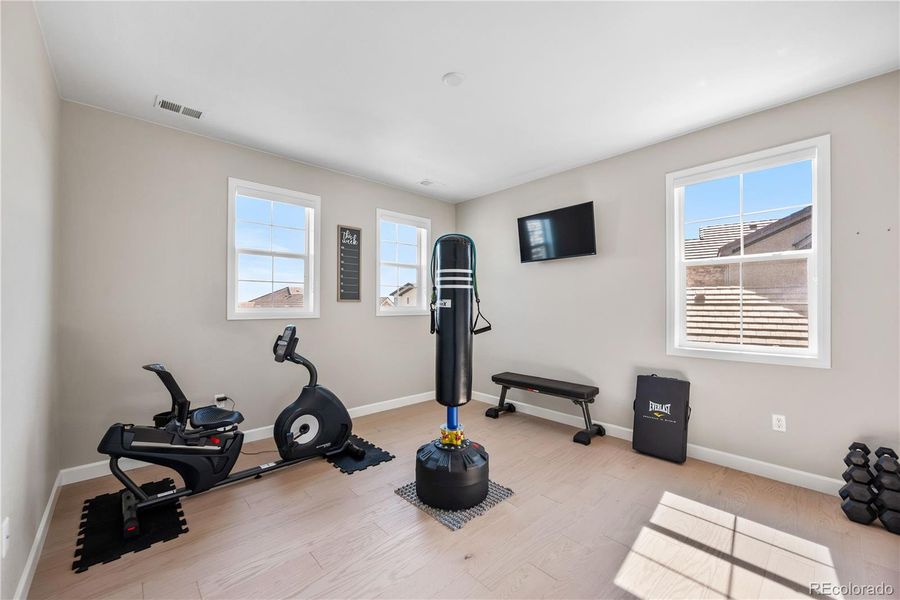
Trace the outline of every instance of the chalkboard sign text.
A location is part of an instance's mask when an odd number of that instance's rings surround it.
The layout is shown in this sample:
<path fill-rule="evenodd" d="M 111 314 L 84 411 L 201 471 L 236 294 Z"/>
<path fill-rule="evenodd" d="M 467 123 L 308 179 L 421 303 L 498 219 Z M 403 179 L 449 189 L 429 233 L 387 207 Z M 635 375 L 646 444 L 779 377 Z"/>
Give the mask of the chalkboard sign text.
<path fill-rule="evenodd" d="M 338 225 L 338 301 L 360 301 L 361 253 L 361 228 Z"/>

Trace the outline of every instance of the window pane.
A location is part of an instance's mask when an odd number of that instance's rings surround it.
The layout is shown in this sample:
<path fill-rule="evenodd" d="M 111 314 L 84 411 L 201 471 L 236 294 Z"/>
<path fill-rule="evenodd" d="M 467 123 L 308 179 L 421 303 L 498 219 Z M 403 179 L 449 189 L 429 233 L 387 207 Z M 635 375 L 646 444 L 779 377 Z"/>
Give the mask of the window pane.
<path fill-rule="evenodd" d="M 302 284 L 289 282 L 277 282 L 273 283 L 272 306 L 276 308 L 300 308 L 304 307 L 304 287 Z"/>
<path fill-rule="evenodd" d="M 272 257 L 246 254 L 238 254 L 238 279 L 243 280 L 255 280 L 259 281 L 270 282 L 272 278 Z"/>
<path fill-rule="evenodd" d="M 235 239 L 236 247 L 240 249 L 252 249 L 269 251 L 271 247 L 271 227 L 265 225 L 261 225 L 239 221 L 236 225 L 235 234 Z"/>
<path fill-rule="evenodd" d="M 277 281 L 300 283 L 305 282 L 304 273 L 304 259 L 299 259 L 279 257 L 274 257 L 274 279 Z"/>
<path fill-rule="evenodd" d="M 700 228 L 704 226 L 711 220 L 720 220 L 732 217 L 732 222 L 737 222 L 740 211 L 740 176 L 733 176 L 689 185 L 684 187 L 684 234 L 686 239 L 698 237 Z"/>
<path fill-rule="evenodd" d="M 403 267 L 405 268 L 399 268 L 399 284 L 412 284 L 414 285 L 418 283 L 418 276 L 417 269 Z"/>
<path fill-rule="evenodd" d="M 739 344 L 740 340 L 741 323 L 740 314 L 740 265 L 688 266 L 686 270 L 685 340 L 697 342 Z"/>
<path fill-rule="evenodd" d="M 300 254 L 306 254 L 305 243 L 305 232 L 300 230 L 277 227 L 272 228 L 273 233 L 272 248 L 273 251 Z"/>
<path fill-rule="evenodd" d="M 398 237 L 398 225 L 389 221 L 383 220 L 380 223 L 380 236 L 382 241 L 397 241 Z"/>
<path fill-rule="evenodd" d="M 272 304 L 272 284 L 268 282 L 264 283 L 254 282 L 238 281 L 238 307 L 245 308 L 270 307 Z"/>
<path fill-rule="evenodd" d="M 307 209 L 305 207 L 287 203 L 279 202 L 273 202 L 273 224 L 277 226 L 288 227 L 302 229 L 306 227 L 306 213 Z"/>
<path fill-rule="evenodd" d="M 381 260 L 389 262 L 397 262 L 397 244 L 388 242 L 381 242 L 380 248 L 381 252 Z"/>
<path fill-rule="evenodd" d="M 757 216 L 765 216 L 767 220 L 754 222 L 749 228 L 745 228 L 744 249 L 744 254 L 757 254 L 769 252 L 775 252 L 810 249 L 812 245 L 812 207 L 806 207 L 798 210 L 776 211 Z"/>
<path fill-rule="evenodd" d="M 398 268 L 394 266 L 388 266 L 382 265 L 380 268 L 380 285 L 385 286 L 389 286 L 395 289 L 399 286 Z"/>
<path fill-rule="evenodd" d="M 418 264 L 418 247 L 404 244 L 397 244 L 398 254 L 398 262 L 406 264 Z"/>
<path fill-rule="evenodd" d="M 271 222 L 271 202 L 255 198 L 240 195 L 236 195 L 236 216 L 238 220 L 249 221 L 268 224 Z"/>
<path fill-rule="evenodd" d="M 791 206 L 812 204 L 812 161 L 808 160 L 758 171 L 751 172 L 744 174 L 744 194 L 743 205 L 745 214 Z"/>
<path fill-rule="evenodd" d="M 403 284 L 399 289 L 396 295 L 395 306 L 406 308 L 414 308 L 418 306 L 418 297 L 417 288 L 415 285 Z"/>
<path fill-rule="evenodd" d="M 743 344 L 808 348 L 809 338 L 807 271 L 807 260 L 799 259 L 743 263 Z"/>
<path fill-rule="evenodd" d="M 379 290 L 379 303 L 382 308 L 389 308 L 395 305 L 397 288 L 393 286 L 381 286 Z"/>
<path fill-rule="evenodd" d="M 692 227 L 693 234 L 690 236 L 686 225 L 684 247 L 685 259 L 693 259 L 710 258 L 720 256 L 730 256 L 734 254 L 740 254 L 740 224 L 737 216 L 720 219 L 705 221 Z M 744 224 L 745 233 L 749 228 L 749 224 Z"/>
<path fill-rule="evenodd" d="M 410 244 L 417 244 L 418 241 L 417 228 L 409 225 L 398 225 L 398 241 Z"/>
<path fill-rule="evenodd" d="M 807 348 L 809 331 L 808 312 L 808 297 L 805 259 L 768 261 L 739 264 L 686 267 L 685 337 L 688 341 Z"/>

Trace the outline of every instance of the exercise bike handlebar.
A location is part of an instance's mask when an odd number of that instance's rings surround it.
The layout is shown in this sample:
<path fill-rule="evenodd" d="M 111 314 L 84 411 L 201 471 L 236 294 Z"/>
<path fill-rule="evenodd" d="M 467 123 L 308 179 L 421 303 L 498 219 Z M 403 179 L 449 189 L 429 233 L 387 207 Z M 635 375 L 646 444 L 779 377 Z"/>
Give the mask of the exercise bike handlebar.
<path fill-rule="evenodd" d="M 312 387 L 317 386 L 317 371 L 315 367 L 309 360 L 295 352 L 299 340 L 296 335 L 296 326 L 290 325 L 284 329 L 283 333 L 276 338 L 273 348 L 273 352 L 275 361 L 281 363 L 287 361 L 303 366 L 308 370 L 310 378 L 308 385 Z"/>

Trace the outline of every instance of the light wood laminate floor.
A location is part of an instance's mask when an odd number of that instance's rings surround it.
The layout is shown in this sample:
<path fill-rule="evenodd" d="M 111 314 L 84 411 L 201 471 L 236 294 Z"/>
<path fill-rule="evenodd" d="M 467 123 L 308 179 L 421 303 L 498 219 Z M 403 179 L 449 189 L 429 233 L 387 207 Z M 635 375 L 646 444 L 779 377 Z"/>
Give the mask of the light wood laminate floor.
<path fill-rule="evenodd" d="M 397 455 L 393 461 L 347 476 L 323 461 L 314 461 L 182 501 L 190 532 L 176 539 L 77 575 L 71 569 L 82 500 L 121 487 L 109 476 L 63 487 L 31 589 L 30 598 L 469 598 L 722 598 L 778 598 L 807 596 L 810 581 L 868 584 L 886 582 L 900 595 L 900 539 L 878 527 L 853 524 L 842 515 L 837 498 L 696 460 L 677 465 L 633 453 L 626 441 L 605 437 L 586 447 L 572 443 L 573 428 L 517 413 L 493 420 L 483 417 L 484 404 L 474 401 L 461 410 L 468 436 L 483 443 L 491 454 L 491 479 L 512 488 L 516 495 L 454 533 L 394 494 L 394 489 L 413 480 L 416 447 L 435 436 L 444 411 L 430 402 L 356 419 L 354 432 Z M 139 483 L 172 473 L 154 466 L 131 472 Z M 273 460 L 275 455 L 242 456 L 238 469 Z M 269 440 L 246 445 L 247 452 L 272 448 Z"/>

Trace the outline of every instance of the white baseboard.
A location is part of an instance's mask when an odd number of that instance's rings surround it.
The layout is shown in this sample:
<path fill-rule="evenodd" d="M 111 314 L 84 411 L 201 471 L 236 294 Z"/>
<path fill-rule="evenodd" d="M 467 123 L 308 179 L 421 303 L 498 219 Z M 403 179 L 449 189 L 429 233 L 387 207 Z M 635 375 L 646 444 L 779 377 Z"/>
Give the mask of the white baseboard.
<path fill-rule="evenodd" d="M 407 406 L 435 399 L 435 395 L 434 391 L 426 392 L 379 402 L 369 404 L 357 407 L 351 408 L 348 411 L 351 417 L 354 418 Z"/>
<path fill-rule="evenodd" d="M 58 498 L 61 485 L 61 472 L 55 480 L 43 514 L 38 526 L 35 536 L 15 592 L 14 600 L 26 599 L 30 588 L 49 529 L 49 525 Z"/>
<path fill-rule="evenodd" d="M 517 412 L 542 418 L 582 429 L 584 428 L 584 421 L 583 417 L 562 412 L 518 401 L 510 402 L 515 405 Z M 628 428 L 593 420 L 597 424 L 603 425 L 608 435 L 630 441 L 632 437 L 632 430 Z M 500 397 L 478 392 L 473 392 L 472 399 L 489 404 L 497 405 Z"/>
<path fill-rule="evenodd" d="M 767 462 L 689 443 L 687 447 L 687 453 L 689 457 L 790 484 L 829 494 L 836 494 L 844 482 L 821 475 Z M 518 412 L 583 429 L 584 422 L 582 417 L 540 407 L 517 400 L 513 402 Z M 630 441 L 633 429 L 594 420 L 598 424 L 603 425 L 608 435 Z M 473 399 L 486 403 L 496 405 L 500 397 L 480 392 L 473 392 Z"/>

